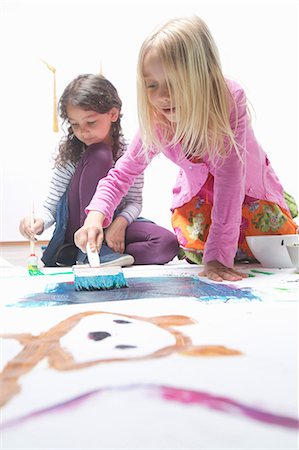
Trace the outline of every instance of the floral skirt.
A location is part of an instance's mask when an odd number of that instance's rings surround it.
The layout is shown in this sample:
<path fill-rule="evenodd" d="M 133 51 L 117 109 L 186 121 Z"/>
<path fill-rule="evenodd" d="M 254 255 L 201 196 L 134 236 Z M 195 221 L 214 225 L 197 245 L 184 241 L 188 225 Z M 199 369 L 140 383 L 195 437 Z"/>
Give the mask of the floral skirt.
<path fill-rule="evenodd" d="M 249 248 L 245 237 L 259 235 L 286 234 L 296 234 L 298 226 L 292 219 L 290 213 L 276 204 L 265 200 L 255 200 L 243 205 L 242 210 L 242 218 L 236 260 L 255 260 Z M 180 207 L 173 210 L 172 217 L 172 225 L 180 246 L 185 252 L 187 256 L 193 253 L 198 255 L 197 259 L 193 262 L 201 263 L 201 259 L 211 223 L 211 216 L 212 204 L 206 201 L 197 194 L 187 203 Z"/>

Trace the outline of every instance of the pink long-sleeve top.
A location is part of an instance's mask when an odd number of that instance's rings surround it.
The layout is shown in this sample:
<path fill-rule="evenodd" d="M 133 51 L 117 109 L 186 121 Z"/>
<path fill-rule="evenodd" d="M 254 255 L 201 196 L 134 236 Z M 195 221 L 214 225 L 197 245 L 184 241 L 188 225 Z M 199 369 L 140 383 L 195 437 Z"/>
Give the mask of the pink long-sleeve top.
<path fill-rule="evenodd" d="M 207 155 L 199 162 L 192 162 L 184 156 L 180 144 L 173 146 L 165 146 L 162 151 L 165 156 L 179 166 L 179 173 L 173 191 L 173 198 L 171 209 L 181 206 L 192 199 L 202 189 L 210 173 L 214 179 L 212 197 L 212 221 L 204 251 L 204 262 L 216 260 L 228 267 L 232 267 L 238 244 L 242 214 L 242 206 L 247 195 L 251 198 L 268 200 L 275 203 L 288 210 L 283 195 L 283 189 L 278 178 L 275 173 L 266 154 L 255 138 L 247 111 L 245 94 L 243 90 L 235 81 L 227 80 L 228 86 L 236 102 L 236 107 L 233 111 L 230 118 L 231 126 L 234 131 L 237 117 L 237 125 L 235 137 L 241 159 L 233 148 L 224 161 L 212 162 Z M 107 227 L 111 222 L 114 211 L 138 175 L 143 172 L 152 159 L 158 154 L 159 150 L 153 150 L 146 157 L 141 150 L 142 142 L 138 131 L 124 156 L 120 158 L 105 178 L 99 181 L 96 192 L 86 210 L 87 212 L 93 210 L 102 212 L 105 216 L 103 226 Z"/>

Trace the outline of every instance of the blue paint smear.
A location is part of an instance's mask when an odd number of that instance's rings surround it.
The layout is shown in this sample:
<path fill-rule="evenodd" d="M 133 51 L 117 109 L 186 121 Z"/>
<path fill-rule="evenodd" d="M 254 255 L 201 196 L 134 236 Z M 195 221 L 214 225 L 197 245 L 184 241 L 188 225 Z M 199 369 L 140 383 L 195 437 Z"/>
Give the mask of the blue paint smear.
<path fill-rule="evenodd" d="M 6 305 L 13 307 L 30 307 L 53 306 L 75 304 L 129 300 L 134 300 L 147 298 L 154 299 L 188 297 L 203 302 L 212 302 L 216 301 L 221 302 L 251 301 L 255 300 L 260 301 L 262 300 L 252 292 L 251 288 L 239 288 L 221 283 L 206 282 L 195 276 L 182 277 L 172 276 L 163 276 L 159 277 L 140 277 L 127 279 L 129 287 L 118 289 L 90 291 L 76 291 L 73 282 L 52 283 L 47 285 L 44 292 L 31 294 L 25 296 L 16 303 Z"/>

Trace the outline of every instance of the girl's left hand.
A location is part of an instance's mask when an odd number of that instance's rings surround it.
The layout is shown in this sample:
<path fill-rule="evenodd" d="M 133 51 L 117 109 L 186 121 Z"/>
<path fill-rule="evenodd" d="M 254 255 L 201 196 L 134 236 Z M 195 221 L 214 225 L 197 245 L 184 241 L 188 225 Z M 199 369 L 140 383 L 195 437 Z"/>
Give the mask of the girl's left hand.
<path fill-rule="evenodd" d="M 198 274 L 201 276 L 205 276 L 210 279 L 214 281 L 218 281 L 220 282 L 225 280 L 228 281 L 238 281 L 248 277 L 248 275 L 233 269 L 234 268 L 229 268 L 217 261 L 211 261 L 204 264 L 204 270 Z"/>
<path fill-rule="evenodd" d="M 128 224 L 127 220 L 123 216 L 118 216 L 110 225 L 110 226 L 105 229 L 105 240 L 107 245 L 115 252 L 124 253 L 125 247 L 125 234 Z"/>

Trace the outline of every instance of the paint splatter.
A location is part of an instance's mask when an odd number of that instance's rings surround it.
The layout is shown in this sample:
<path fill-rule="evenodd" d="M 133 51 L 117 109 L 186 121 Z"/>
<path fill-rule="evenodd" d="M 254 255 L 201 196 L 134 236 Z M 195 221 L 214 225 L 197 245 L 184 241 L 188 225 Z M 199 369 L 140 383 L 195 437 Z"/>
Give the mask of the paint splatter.
<path fill-rule="evenodd" d="M 222 283 L 216 283 L 204 281 L 195 276 L 159 276 L 157 277 L 144 277 L 128 278 L 129 287 L 125 289 L 114 289 L 107 291 L 100 291 L 80 292 L 76 291 L 72 282 L 66 282 L 50 284 L 47 285 L 44 292 L 29 294 L 20 299 L 15 303 L 5 306 L 30 307 L 53 306 L 71 304 L 132 300 L 148 298 L 153 299 L 186 297 L 195 299 L 204 302 L 216 301 L 221 302 L 262 301 L 249 287 L 240 288 Z"/>
<path fill-rule="evenodd" d="M 64 402 L 26 414 L 2 423 L 0 428 L 4 429 L 24 424 L 30 420 L 53 413 L 64 412 L 70 409 L 78 408 L 84 402 L 88 401 L 89 398 L 105 393 L 112 392 L 130 392 L 138 390 L 144 393 L 145 401 L 148 395 L 164 401 L 171 401 L 186 405 L 194 405 L 234 416 L 244 416 L 252 420 L 262 423 L 295 430 L 299 429 L 299 422 L 297 418 L 274 413 L 245 404 L 228 397 L 220 396 L 201 391 L 162 385 L 146 384 L 136 384 L 132 385 L 107 387 L 99 388 Z"/>

